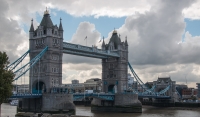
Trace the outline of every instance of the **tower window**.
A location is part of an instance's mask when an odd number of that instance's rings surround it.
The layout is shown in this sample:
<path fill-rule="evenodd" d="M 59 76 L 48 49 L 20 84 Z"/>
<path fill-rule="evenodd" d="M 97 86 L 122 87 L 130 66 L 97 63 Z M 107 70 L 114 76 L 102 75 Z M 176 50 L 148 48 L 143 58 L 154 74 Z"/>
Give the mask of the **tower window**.
<path fill-rule="evenodd" d="M 44 39 L 42 39 L 42 44 L 44 44 Z"/>
<path fill-rule="evenodd" d="M 43 30 L 44 36 L 46 34 L 46 30 Z"/>
<path fill-rule="evenodd" d="M 113 69 L 113 64 L 110 64 L 110 69 Z"/>
<path fill-rule="evenodd" d="M 57 43 L 57 39 L 55 39 L 55 43 Z"/>

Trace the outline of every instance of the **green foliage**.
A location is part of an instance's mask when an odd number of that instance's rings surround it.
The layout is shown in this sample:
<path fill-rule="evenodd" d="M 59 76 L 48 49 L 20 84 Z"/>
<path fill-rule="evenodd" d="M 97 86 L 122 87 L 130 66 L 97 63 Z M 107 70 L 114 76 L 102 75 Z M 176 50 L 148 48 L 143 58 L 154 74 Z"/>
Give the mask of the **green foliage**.
<path fill-rule="evenodd" d="M 191 99 L 194 101 L 197 99 L 195 95 L 194 97 L 192 94 Z"/>
<path fill-rule="evenodd" d="M 8 98 L 12 95 L 12 87 L 13 89 L 12 81 L 13 83 L 14 74 L 11 70 L 7 70 L 6 67 L 9 63 L 7 54 L 5 52 L 1 52 L 0 50 L 0 104 L 1 104 Z"/>
<path fill-rule="evenodd" d="M 149 88 L 152 88 L 152 84 L 151 86 L 148 82 L 144 84 Z"/>

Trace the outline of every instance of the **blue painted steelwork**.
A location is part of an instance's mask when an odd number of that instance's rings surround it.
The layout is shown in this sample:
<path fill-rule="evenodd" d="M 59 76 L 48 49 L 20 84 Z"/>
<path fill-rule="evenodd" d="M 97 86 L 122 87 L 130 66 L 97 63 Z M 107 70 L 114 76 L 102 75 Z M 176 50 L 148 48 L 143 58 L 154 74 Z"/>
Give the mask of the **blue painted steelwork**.
<path fill-rule="evenodd" d="M 120 57 L 118 53 L 114 51 L 105 50 L 99 49 L 96 48 L 98 47 L 89 47 L 75 44 L 67 43 L 68 42 L 63 42 L 63 53 L 77 55 L 89 57 L 103 59 L 103 58 L 116 57 Z"/>
<path fill-rule="evenodd" d="M 157 93 L 155 94 L 158 95 L 165 95 L 166 92 L 170 89 L 170 85 L 168 86 L 164 89 Z"/>
<path fill-rule="evenodd" d="M 177 95 L 178 93 L 179 98 L 182 99 L 182 97 L 178 91 L 176 86 L 176 88 L 175 88 Z"/>
<path fill-rule="evenodd" d="M 84 97 L 90 97 L 97 98 L 103 100 L 105 100 L 114 101 L 115 97 L 115 95 L 113 94 L 108 94 L 94 93 L 84 93 L 86 94 L 82 93 L 75 93 L 74 95 L 73 93 L 73 98 L 74 102 L 76 100 L 84 99 Z"/>
<path fill-rule="evenodd" d="M 45 47 L 39 54 L 28 63 L 14 72 L 15 76 L 14 80 L 18 80 L 18 78 L 19 78 L 23 75 L 32 67 L 38 62 L 48 49 L 48 47 Z"/>
<path fill-rule="evenodd" d="M 147 97 L 148 95 L 157 96 L 165 95 L 166 92 L 170 89 L 170 85 L 166 87 L 166 88 L 159 92 L 154 92 L 154 90 L 156 87 L 157 86 L 153 86 L 151 89 L 146 86 L 138 76 L 133 69 L 130 63 L 128 61 L 128 65 L 134 77 L 137 81 L 142 87 L 145 91 L 146 92 L 141 92 L 141 93 L 136 91 L 133 93 L 139 93 L 137 94 L 142 96 L 142 94 L 145 98 L 145 94 Z"/>
<path fill-rule="evenodd" d="M 134 77 L 137 81 L 142 87 L 144 89 L 146 90 L 144 91 L 148 91 L 149 89 L 140 79 L 133 69 L 130 63 L 128 61 L 128 65 Z"/>
<path fill-rule="evenodd" d="M 24 93 L 26 94 L 14 94 L 9 98 L 38 98 L 42 97 L 42 94 L 32 94 L 26 93 L 28 94 Z"/>
<path fill-rule="evenodd" d="M 166 96 L 156 95 L 148 95 L 138 94 L 138 98 L 149 98 L 162 99 L 170 99 L 171 97 L 170 96 Z"/>
<path fill-rule="evenodd" d="M 147 94 L 151 93 L 149 94 L 154 93 L 154 89 L 156 88 L 155 84 L 154 87 L 153 85 L 151 89 L 147 89 L 144 93 L 143 91 L 143 94 Z"/>
<path fill-rule="evenodd" d="M 19 63 L 23 61 L 23 60 L 30 51 L 29 49 L 28 51 L 15 61 L 6 67 L 6 69 L 12 70 L 16 68 Z"/>

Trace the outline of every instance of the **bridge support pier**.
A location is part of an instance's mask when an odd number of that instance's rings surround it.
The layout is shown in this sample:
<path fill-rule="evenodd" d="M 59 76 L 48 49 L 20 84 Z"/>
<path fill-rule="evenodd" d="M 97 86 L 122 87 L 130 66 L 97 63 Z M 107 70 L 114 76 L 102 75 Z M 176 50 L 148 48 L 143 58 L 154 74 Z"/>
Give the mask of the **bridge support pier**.
<path fill-rule="evenodd" d="M 70 114 L 75 114 L 75 105 L 73 103 L 73 94 L 55 93 L 50 93 L 48 94 L 42 94 L 42 97 L 38 98 L 23 98 L 18 107 L 18 112 L 32 112 L 41 113 L 39 112 L 55 114 L 61 113 Z"/>
<path fill-rule="evenodd" d="M 17 111 L 20 112 L 41 112 L 42 100 L 42 98 L 24 98 L 20 100 L 19 103 Z"/>
<path fill-rule="evenodd" d="M 138 99 L 138 95 L 136 94 L 129 94 L 117 93 L 119 94 L 115 94 L 115 99 L 114 101 L 102 100 L 97 98 L 93 98 L 93 100 L 91 104 L 91 111 L 94 112 L 119 112 L 136 113 L 141 113 L 142 111 L 142 105 L 140 101 Z"/>

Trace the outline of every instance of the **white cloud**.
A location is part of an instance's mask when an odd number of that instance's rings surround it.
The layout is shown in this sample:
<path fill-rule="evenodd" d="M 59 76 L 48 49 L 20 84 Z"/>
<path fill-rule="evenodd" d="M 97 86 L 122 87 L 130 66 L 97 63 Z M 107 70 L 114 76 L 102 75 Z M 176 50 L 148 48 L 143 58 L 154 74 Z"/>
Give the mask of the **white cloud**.
<path fill-rule="evenodd" d="M 73 64 L 69 63 L 71 64 L 64 64 L 63 67 L 63 83 L 71 83 L 71 80 L 77 79 L 80 80 L 78 81 L 82 83 L 84 82 L 88 79 L 93 78 L 101 78 L 101 67 L 100 65 L 96 65 L 80 64 Z"/>
<path fill-rule="evenodd" d="M 196 19 L 200 19 L 200 1 L 198 0 L 194 0 L 197 2 L 195 2 L 190 6 L 184 9 L 183 10 L 184 17 L 187 18 L 194 20 Z"/>

